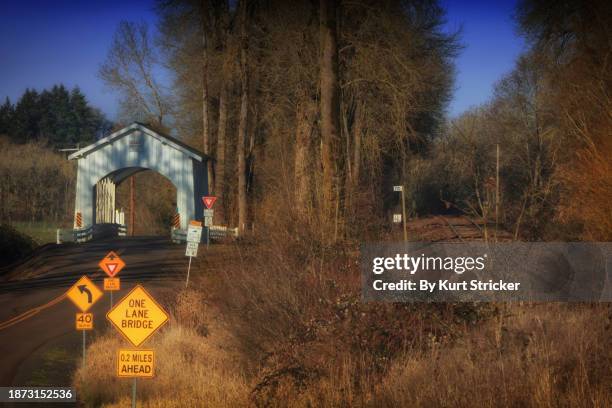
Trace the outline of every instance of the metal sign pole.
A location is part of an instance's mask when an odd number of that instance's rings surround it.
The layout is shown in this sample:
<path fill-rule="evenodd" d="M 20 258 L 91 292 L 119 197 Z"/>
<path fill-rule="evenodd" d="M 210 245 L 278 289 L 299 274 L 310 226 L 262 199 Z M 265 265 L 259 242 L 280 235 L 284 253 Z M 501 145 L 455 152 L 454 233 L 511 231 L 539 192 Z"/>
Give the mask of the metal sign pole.
<path fill-rule="evenodd" d="M 404 189 L 402 185 L 401 195 L 402 209 L 403 233 L 405 243 L 408 239 L 407 235 L 406 220 L 406 213 L 405 200 Z"/>
<path fill-rule="evenodd" d="M 112 310 L 113 304 L 113 291 L 110 291 L 110 307 Z"/>
<path fill-rule="evenodd" d="M 83 335 L 82 336 L 82 348 L 83 346 L 82 355 L 82 361 L 83 367 L 85 367 L 86 361 L 86 330 L 82 330 Z"/>
<path fill-rule="evenodd" d="M 188 286 L 190 273 L 190 269 L 192 258 L 190 255 L 189 259 L 188 270 L 187 272 L 186 285 L 185 287 L 187 288 Z"/>
<path fill-rule="evenodd" d="M 210 226 L 206 228 L 207 233 L 207 237 L 206 244 L 207 250 L 209 249 L 210 233 Z"/>
<path fill-rule="evenodd" d="M 135 378 L 133 379 L 132 392 L 132 408 L 136 408 L 136 402 L 137 384 L 137 378 Z"/>

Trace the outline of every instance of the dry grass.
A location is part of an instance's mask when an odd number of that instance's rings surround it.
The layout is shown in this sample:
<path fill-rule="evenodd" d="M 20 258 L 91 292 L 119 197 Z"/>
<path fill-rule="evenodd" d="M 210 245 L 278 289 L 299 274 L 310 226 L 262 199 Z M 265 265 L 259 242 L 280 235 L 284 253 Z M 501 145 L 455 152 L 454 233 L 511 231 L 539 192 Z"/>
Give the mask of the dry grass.
<path fill-rule="evenodd" d="M 470 332 L 452 345 L 434 347 L 422 353 L 409 353 L 394 363 L 383 380 L 372 402 L 372 406 L 387 407 L 405 406 L 418 407 L 444 406 L 461 407 L 517 407 L 607 407 L 612 405 L 612 356 L 610 348 L 610 306 L 593 306 L 549 304 L 536 306 L 512 306 L 510 317 L 498 317 L 481 328 Z"/>
<path fill-rule="evenodd" d="M 37 222 L 46 221 L 61 224 L 72 220 L 74 197 L 74 185 L 76 177 L 76 168 L 75 164 L 42 143 L 14 144 L 4 138 L 0 138 L 0 221 L 5 222 L 24 221 Z"/>
<path fill-rule="evenodd" d="M 195 300 L 198 296 L 192 290 L 178 295 L 177 309 L 172 311 L 173 317 L 165 329 L 151 338 L 144 347 L 154 349 L 156 359 L 155 378 L 138 380 L 138 406 L 147 407 L 238 407 L 247 405 L 249 388 L 244 375 L 236 362 L 232 348 L 233 339 L 213 322 L 205 322 L 186 310 L 187 299 Z M 87 406 L 121 407 L 130 406 L 132 381 L 128 379 L 120 379 L 116 377 L 116 353 L 119 348 L 130 348 L 115 330 L 111 330 L 103 336 L 95 340 L 89 347 L 86 367 L 78 370 L 75 376 L 75 386 L 82 402 Z M 193 301 L 192 306 L 194 311 L 198 311 L 202 303 Z M 185 326 L 189 321 L 194 327 Z M 205 337 L 202 328 L 209 334 Z"/>

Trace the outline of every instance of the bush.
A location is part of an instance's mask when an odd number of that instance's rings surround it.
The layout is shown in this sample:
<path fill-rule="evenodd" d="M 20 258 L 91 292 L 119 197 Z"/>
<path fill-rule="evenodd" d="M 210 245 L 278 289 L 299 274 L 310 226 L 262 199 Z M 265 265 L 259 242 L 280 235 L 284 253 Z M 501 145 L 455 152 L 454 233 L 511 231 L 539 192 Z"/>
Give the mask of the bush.
<path fill-rule="evenodd" d="M 203 284 L 211 294 L 210 303 L 217 305 L 229 329 L 238 340 L 243 365 L 252 382 L 251 401 L 258 406 L 285 406 L 289 400 L 292 406 L 362 406 L 393 359 L 410 349 L 427 349 L 432 342 L 444 344 L 456 337 L 461 327 L 474 320 L 473 313 L 465 313 L 465 305 L 368 303 L 361 302 L 360 276 L 358 266 L 358 253 L 354 244 L 346 242 L 327 247 L 307 233 L 313 229 L 306 225 L 283 224 L 261 225 L 266 234 L 254 239 L 267 244 L 234 247 L 235 253 L 226 257 L 236 261 L 224 263 L 223 274 L 208 275 Z"/>
<path fill-rule="evenodd" d="M 28 236 L 20 233 L 12 227 L 8 225 L 0 224 L 0 267 L 6 266 L 22 258 L 32 252 L 37 246 L 35 242 Z"/>
<path fill-rule="evenodd" d="M 609 306 L 554 305 L 549 304 L 536 306 L 517 306 L 510 308 L 514 315 L 498 318 L 481 328 L 465 334 L 463 338 L 448 347 L 435 347 L 423 352 L 410 352 L 393 363 L 372 400 L 371 406 L 382 407 L 410 406 L 415 407 L 448 406 L 459 407 L 513 407 L 520 406 L 543 407 L 575 407 L 610 406 L 612 402 L 610 390 L 612 355 L 609 348 L 610 325 Z"/>
<path fill-rule="evenodd" d="M 18 221 L 72 221 L 74 200 L 75 164 L 41 143 L 29 143 L 18 146 L 0 138 L 0 201 L 2 205 L 0 209 L 0 221 L 7 222 Z"/>

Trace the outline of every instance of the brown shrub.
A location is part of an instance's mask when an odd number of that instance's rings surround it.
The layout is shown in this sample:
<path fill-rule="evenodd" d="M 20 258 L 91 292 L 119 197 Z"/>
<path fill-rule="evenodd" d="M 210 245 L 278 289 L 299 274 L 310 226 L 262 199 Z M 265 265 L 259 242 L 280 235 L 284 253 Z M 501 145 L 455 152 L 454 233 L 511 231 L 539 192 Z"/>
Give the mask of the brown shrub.
<path fill-rule="evenodd" d="M 76 168 L 75 164 L 42 143 L 13 144 L 5 138 L 0 138 L 0 221 L 10 223 L 14 221 L 53 221 L 61 223 L 71 223 L 73 215 L 74 191 Z"/>
<path fill-rule="evenodd" d="M 224 321 L 239 343 L 244 365 L 252 381 L 251 401 L 257 406 L 285 406 L 289 400 L 292 406 L 312 406 L 363 405 L 375 382 L 371 379 L 380 377 L 394 357 L 410 349 L 420 350 L 428 347 L 429 342 L 446 342 L 453 339 L 459 328 L 480 314 L 481 310 L 471 305 L 424 304 L 420 305 L 361 303 L 360 280 L 356 247 L 349 242 L 328 245 L 316 239 L 316 228 L 298 223 L 271 222 L 262 226 L 263 234 L 253 237 L 247 245 L 235 246 L 220 274 L 201 274 L 206 277 L 203 285 L 211 295 L 210 302 L 218 306 Z M 264 239 L 266 246 L 256 244 Z"/>
<path fill-rule="evenodd" d="M 408 406 L 415 407 L 446 406 L 461 407 L 514 407 L 518 406 L 541 407 L 603 407 L 612 405 L 610 386 L 612 379 L 612 355 L 610 349 L 610 310 L 608 306 L 548 305 L 533 306 L 516 306 L 511 308 L 513 315 L 498 318 L 481 328 L 470 332 L 451 346 L 434 347 L 422 352 L 412 351 L 393 363 L 371 402 L 371 406 L 384 407 Z"/>
<path fill-rule="evenodd" d="M 204 336 L 208 334 L 207 309 L 202 292 L 191 289 L 186 289 L 181 291 L 177 294 L 176 299 L 172 308 L 171 312 L 177 324 L 195 330 L 199 335 Z"/>

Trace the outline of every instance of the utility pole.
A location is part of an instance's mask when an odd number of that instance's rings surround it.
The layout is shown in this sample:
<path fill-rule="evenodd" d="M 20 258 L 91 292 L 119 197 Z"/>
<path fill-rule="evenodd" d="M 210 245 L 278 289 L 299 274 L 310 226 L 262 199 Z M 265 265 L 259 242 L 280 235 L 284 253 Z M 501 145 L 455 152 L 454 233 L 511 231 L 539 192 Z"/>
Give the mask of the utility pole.
<path fill-rule="evenodd" d="M 496 146 L 496 181 L 495 204 L 495 240 L 497 243 L 497 237 L 499 217 L 499 203 L 500 195 L 499 186 L 500 188 L 499 179 L 500 155 L 500 148 L 499 143 Z"/>
<path fill-rule="evenodd" d="M 401 196 L 402 212 L 403 233 L 404 241 L 407 242 L 408 240 L 407 228 L 406 219 L 406 212 L 405 201 L 404 186 L 402 185 L 398 185 L 394 186 L 394 192 L 400 192 Z"/>

